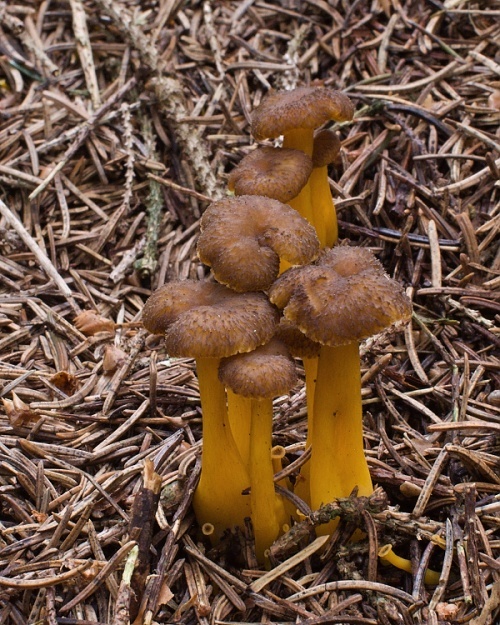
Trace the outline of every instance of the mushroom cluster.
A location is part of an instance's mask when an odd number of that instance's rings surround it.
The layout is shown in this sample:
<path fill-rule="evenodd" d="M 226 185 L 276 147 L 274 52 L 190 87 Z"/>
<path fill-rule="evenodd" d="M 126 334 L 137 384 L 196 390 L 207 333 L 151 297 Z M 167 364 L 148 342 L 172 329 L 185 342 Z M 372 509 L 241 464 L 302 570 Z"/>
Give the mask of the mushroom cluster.
<path fill-rule="evenodd" d="M 215 281 L 174 281 L 162 286 L 151 295 L 143 309 L 143 324 L 151 333 L 164 334 L 166 347 L 170 356 L 195 357 L 203 419 L 203 445 L 201 474 L 193 502 L 198 522 L 216 543 L 228 528 L 243 527 L 246 517 L 252 520 L 257 558 L 264 561 L 266 551 L 288 523 L 282 497 L 275 492 L 272 459 L 272 399 L 290 391 L 296 381 L 295 363 L 284 345 L 274 336 L 281 315 L 266 294 L 278 276 L 280 261 L 284 259 L 293 266 L 309 263 L 317 258 L 320 246 L 313 227 L 291 207 L 269 197 L 244 195 L 212 202 L 202 217 L 198 248 L 199 258 L 211 268 Z"/>
<path fill-rule="evenodd" d="M 355 488 L 364 495 L 372 493 L 372 484 L 363 449 L 360 376 L 358 342 L 396 322 L 408 320 L 412 307 L 399 285 L 388 277 L 370 250 L 342 245 L 333 247 L 337 239 L 337 224 L 328 182 L 327 166 L 339 157 L 339 138 L 329 129 L 316 130 L 329 121 L 346 121 L 353 117 L 353 107 L 346 95 L 325 87 L 306 87 L 287 92 L 271 92 L 252 114 L 252 133 L 257 141 L 283 136 L 283 147 L 258 147 L 240 162 L 228 178 L 231 196 L 212 203 L 202 216 L 198 246 L 199 259 L 211 269 L 211 277 L 203 281 L 177 281 L 166 284 L 152 294 L 144 307 L 143 324 L 151 333 L 164 334 L 169 355 L 196 358 L 203 420 L 203 444 L 201 478 L 193 499 L 198 522 L 216 543 L 228 529 L 242 527 L 247 517 L 252 521 L 257 558 L 263 563 L 267 549 L 290 522 L 282 496 L 275 491 L 272 446 L 273 398 L 288 393 L 297 381 L 294 357 L 302 357 L 305 366 L 309 429 L 307 445 L 312 445 L 311 459 L 297 483 L 297 493 L 314 508 L 350 493 Z"/>

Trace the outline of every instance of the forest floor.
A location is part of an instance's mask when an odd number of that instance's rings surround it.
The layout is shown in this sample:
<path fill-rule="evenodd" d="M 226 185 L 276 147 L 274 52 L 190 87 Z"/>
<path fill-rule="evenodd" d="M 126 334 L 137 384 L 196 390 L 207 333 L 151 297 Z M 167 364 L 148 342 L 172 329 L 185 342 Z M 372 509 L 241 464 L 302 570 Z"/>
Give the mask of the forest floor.
<path fill-rule="evenodd" d="M 363 625 L 429 623 L 500 623 L 500 236 L 500 11 L 497 3 L 468 0 L 338 0 L 228 1 L 14 0 L 0 5 L 0 398 L 0 623 L 85 625 L 137 623 L 349 623 Z M 341 522 L 325 549 L 282 539 L 267 570 L 257 567 L 246 536 L 238 549 L 212 549 L 200 536 L 191 505 L 201 449 L 201 417 L 197 382 L 192 359 L 170 359 L 159 342 L 141 327 L 141 310 L 153 289 L 174 278 L 199 278 L 208 274 L 195 255 L 199 219 L 211 200 L 225 196 L 228 172 L 253 148 L 249 116 L 271 88 L 288 89 L 316 82 L 347 92 L 356 108 L 354 120 L 335 126 L 342 141 L 341 161 L 328 172 L 339 215 L 341 238 L 373 250 L 391 276 L 403 284 L 413 303 L 414 315 L 407 329 L 378 336 L 361 344 L 366 451 L 373 480 L 380 488 L 371 500 L 343 500 Z M 274 443 L 285 447 L 287 461 L 295 461 L 304 450 L 306 429 L 304 382 L 275 402 Z M 388 543 L 413 566 L 409 573 L 377 561 L 378 546 Z M 441 574 L 437 587 L 423 583 L 427 566 Z M 137 567 L 132 575 L 138 527 L 143 530 Z M 347 540 L 359 525 L 366 538 L 353 543 Z M 89 311 L 97 312 L 97 325 L 89 324 Z"/>

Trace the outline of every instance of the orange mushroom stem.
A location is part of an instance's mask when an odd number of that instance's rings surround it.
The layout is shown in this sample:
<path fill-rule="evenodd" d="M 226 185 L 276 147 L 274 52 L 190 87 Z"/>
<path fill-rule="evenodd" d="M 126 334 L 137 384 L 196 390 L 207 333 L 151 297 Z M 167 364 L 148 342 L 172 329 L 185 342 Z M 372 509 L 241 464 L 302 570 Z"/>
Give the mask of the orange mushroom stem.
<path fill-rule="evenodd" d="M 309 180 L 309 185 L 314 216 L 314 224 L 322 247 L 333 247 L 338 238 L 338 224 L 336 211 L 330 188 L 328 176 L 328 166 L 339 158 L 340 141 L 336 133 L 329 129 L 318 131 L 314 138 L 313 159 L 313 168 Z"/>
<path fill-rule="evenodd" d="M 282 309 L 284 316 L 312 340 L 321 343 L 314 400 L 310 482 L 311 504 L 314 510 L 339 497 L 348 496 L 357 486 L 359 494 L 368 496 L 372 491 L 371 480 L 363 449 L 362 412 L 359 355 L 358 342 L 399 321 L 407 321 L 411 313 L 411 304 L 399 284 L 389 278 L 371 252 L 364 248 L 337 247 L 323 251 L 316 264 L 288 270 L 274 283 L 269 294 L 272 302 Z M 332 526 L 320 528 L 320 533 L 331 532 Z"/>
<path fill-rule="evenodd" d="M 255 539 L 256 553 L 259 561 L 264 562 L 267 550 L 282 531 L 288 520 L 283 500 L 275 491 L 272 448 L 273 398 L 287 393 L 297 381 L 295 363 L 284 345 L 276 339 L 248 353 L 236 355 L 222 360 L 219 370 L 219 378 L 229 388 L 247 402 L 251 417 L 248 462 L 248 469 L 250 476 L 250 494 L 251 516 Z M 238 414 L 230 416 L 231 424 L 237 423 L 239 418 Z"/>
<path fill-rule="evenodd" d="M 387 544 L 379 548 L 378 555 L 383 564 L 395 566 L 397 568 L 408 573 L 413 573 L 413 568 L 410 560 L 397 555 L 393 550 L 392 545 Z M 428 585 L 436 585 L 439 583 L 440 573 L 431 569 L 426 569 L 424 576 L 424 583 Z"/>

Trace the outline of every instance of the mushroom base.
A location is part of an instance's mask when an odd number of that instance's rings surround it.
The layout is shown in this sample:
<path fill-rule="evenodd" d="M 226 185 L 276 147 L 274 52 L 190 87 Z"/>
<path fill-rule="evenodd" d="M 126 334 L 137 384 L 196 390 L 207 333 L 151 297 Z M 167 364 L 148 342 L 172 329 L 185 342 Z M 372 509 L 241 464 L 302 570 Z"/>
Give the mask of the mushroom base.
<path fill-rule="evenodd" d="M 200 481 L 194 494 L 193 505 L 199 525 L 211 524 L 214 530 L 210 537 L 215 544 L 226 530 L 236 526 L 243 527 L 245 518 L 251 516 L 250 497 L 241 493 L 250 486 L 250 478 L 232 436 L 226 412 L 226 396 L 224 387 L 218 379 L 219 358 L 198 358 L 196 362 L 203 418 L 203 441 L 202 464 Z"/>
<path fill-rule="evenodd" d="M 373 491 L 373 485 L 364 453 L 362 417 L 360 364 L 358 342 L 352 342 L 348 344 L 334 347 L 322 346 L 319 359 L 314 404 L 314 426 L 312 434 L 312 450 L 310 478 L 311 507 L 315 509 L 340 497 L 348 497 L 356 487 L 359 496 L 369 496 Z M 319 527 L 318 534 L 328 534 L 334 529 L 329 524 Z"/>

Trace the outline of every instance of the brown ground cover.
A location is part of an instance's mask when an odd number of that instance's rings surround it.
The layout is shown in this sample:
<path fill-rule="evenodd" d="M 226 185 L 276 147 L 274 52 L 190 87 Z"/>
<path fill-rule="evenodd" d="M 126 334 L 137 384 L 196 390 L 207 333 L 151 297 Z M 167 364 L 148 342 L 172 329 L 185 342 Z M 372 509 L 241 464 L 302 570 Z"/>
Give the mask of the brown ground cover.
<path fill-rule="evenodd" d="M 499 329 L 500 11 L 497 3 L 462 0 L 360 0 L 206 1 L 28 0 L 0 3 L 0 398 L 0 622 L 64 624 L 135 623 L 354 623 L 358 624 L 465 623 L 495 625 L 500 617 L 500 386 Z M 343 500 L 329 509 L 343 520 L 323 553 L 309 537 L 310 525 L 297 527 L 274 547 L 270 571 L 256 569 L 246 535 L 227 549 L 212 550 L 200 538 L 190 504 L 199 469 L 201 418 L 192 360 L 170 358 L 141 327 L 141 310 L 152 289 L 172 278 L 200 277 L 206 274 L 195 253 L 199 219 L 210 200 L 225 195 L 227 174 L 252 147 L 248 115 L 271 87 L 287 89 L 317 81 L 347 91 L 356 108 L 354 121 L 339 126 L 342 162 L 329 173 L 340 216 L 340 237 L 374 250 L 389 274 L 404 284 L 415 305 L 411 326 L 404 332 L 385 334 L 362 344 L 366 448 L 372 477 L 381 488 L 368 500 Z M 291 462 L 305 449 L 305 394 L 302 383 L 275 404 L 275 443 L 284 446 Z M 412 563 L 412 574 L 380 564 L 376 550 L 387 542 Z M 437 587 L 423 584 L 427 566 L 441 573 Z M 357 526 L 366 533 L 364 541 L 347 542 Z"/>

